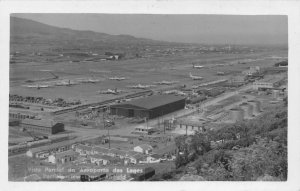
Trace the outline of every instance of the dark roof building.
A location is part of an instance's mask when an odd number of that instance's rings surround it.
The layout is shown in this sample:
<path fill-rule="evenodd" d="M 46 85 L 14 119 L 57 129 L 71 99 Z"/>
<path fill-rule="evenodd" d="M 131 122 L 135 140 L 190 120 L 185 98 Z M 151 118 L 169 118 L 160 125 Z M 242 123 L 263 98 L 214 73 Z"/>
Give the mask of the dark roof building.
<path fill-rule="evenodd" d="M 110 107 L 111 111 L 111 114 L 115 115 L 119 115 L 127 117 L 145 118 L 149 119 L 164 115 L 173 112 L 177 110 L 182 109 L 185 107 L 185 97 L 172 95 L 153 95 L 155 96 L 151 96 L 131 101 L 124 103 L 113 105 Z"/>
<path fill-rule="evenodd" d="M 41 133 L 46 134 L 53 134 L 64 131 L 64 124 L 55 122 L 52 120 L 42 119 L 38 120 L 34 119 L 27 119 L 27 118 L 21 121 L 21 126 L 25 129 L 32 131 Z"/>

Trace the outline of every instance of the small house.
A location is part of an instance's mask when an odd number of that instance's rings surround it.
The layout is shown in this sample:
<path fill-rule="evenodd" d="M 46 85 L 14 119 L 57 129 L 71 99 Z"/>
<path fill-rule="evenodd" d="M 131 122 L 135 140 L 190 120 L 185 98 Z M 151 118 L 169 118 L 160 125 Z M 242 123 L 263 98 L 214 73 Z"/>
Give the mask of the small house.
<path fill-rule="evenodd" d="M 110 162 L 112 158 L 108 156 L 104 155 L 94 154 L 96 155 L 93 155 L 90 157 L 91 163 L 98 165 L 106 165 L 110 164 Z"/>
<path fill-rule="evenodd" d="M 139 153 L 131 153 L 133 154 L 129 154 L 125 157 L 124 164 L 128 164 L 129 163 L 134 164 L 138 164 L 140 160 L 141 161 L 145 159 L 145 156 Z"/>
<path fill-rule="evenodd" d="M 90 155 L 92 152 L 92 147 L 90 146 L 88 146 L 80 144 L 81 145 L 77 145 L 75 148 L 75 151 L 79 153 L 81 155 Z"/>
<path fill-rule="evenodd" d="M 145 144 L 141 144 L 143 145 L 139 145 L 135 147 L 134 148 L 133 150 L 140 153 L 146 154 L 150 154 L 151 153 L 153 149 L 151 145 Z"/>
<path fill-rule="evenodd" d="M 48 158 L 48 162 L 55 164 L 60 163 L 62 164 L 74 161 L 77 159 L 78 155 L 78 153 L 72 150 L 68 150 L 68 151 L 63 152 L 50 155 Z"/>

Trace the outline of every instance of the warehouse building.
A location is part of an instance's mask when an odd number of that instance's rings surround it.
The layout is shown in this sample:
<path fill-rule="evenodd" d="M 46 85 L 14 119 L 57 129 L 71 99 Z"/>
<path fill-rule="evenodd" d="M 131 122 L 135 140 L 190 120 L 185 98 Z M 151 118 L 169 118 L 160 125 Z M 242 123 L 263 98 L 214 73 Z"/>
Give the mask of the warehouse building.
<path fill-rule="evenodd" d="M 31 148 L 26 152 L 26 156 L 36 158 L 44 158 L 49 156 L 50 154 L 64 152 L 72 149 L 77 142 L 76 140 L 69 140 L 67 141 L 66 141 L 55 143 L 49 145 L 41 146 L 42 147 Z"/>
<path fill-rule="evenodd" d="M 284 81 L 284 78 L 280 77 L 275 77 L 265 80 L 257 81 L 253 83 L 253 89 L 258 90 L 262 90 L 278 88 Z"/>
<path fill-rule="evenodd" d="M 36 116 L 37 115 L 27 114 L 13 112 L 9 112 L 9 118 L 12 119 L 22 120 L 27 118 L 32 119 L 34 119 Z"/>
<path fill-rule="evenodd" d="M 118 115 L 128 117 L 145 118 L 150 119 L 164 115 L 184 108 L 185 106 L 185 97 L 172 95 L 153 95 L 155 96 L 151 96 L 135 100 L 120 104 L 113 105 L 110 107 L 110 111 L 112 115 Z"/>
<path fill-rule="evenodd" d="M 32 119 L 27 119 L 27 118 L 21 121 L 21 127 L 25 129 L 30 131 L 37 132 L 45 134 L 56 134 L 56 133 L 64 131 L 64 124 L 62 123 L 57 123 L 51 120 L 42 119 L 38 120 Z"/>

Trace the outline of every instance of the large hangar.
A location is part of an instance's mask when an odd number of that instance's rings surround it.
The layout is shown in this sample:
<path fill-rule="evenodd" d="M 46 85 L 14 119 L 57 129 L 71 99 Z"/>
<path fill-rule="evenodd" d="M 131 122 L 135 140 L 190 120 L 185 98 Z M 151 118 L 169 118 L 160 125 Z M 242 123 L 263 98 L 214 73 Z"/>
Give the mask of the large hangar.
<path fill-rule="evenodd" d="M 113 115 L 118 115 L 128 117 L 145 118 L 150 119 L 154 118 L 173 112 L 184 108 L 185 106 L 185 97 L 172 95 L 153 95 L 155 96 L 151 96 L 123 103 L 110 106 L 110 113 Z"/>

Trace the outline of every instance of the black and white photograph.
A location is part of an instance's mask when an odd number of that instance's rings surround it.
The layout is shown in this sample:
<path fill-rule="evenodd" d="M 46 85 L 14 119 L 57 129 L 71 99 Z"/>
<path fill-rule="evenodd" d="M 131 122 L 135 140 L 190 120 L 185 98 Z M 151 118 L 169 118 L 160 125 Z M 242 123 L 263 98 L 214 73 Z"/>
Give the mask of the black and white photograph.
<path fill-rule="evenodd" d="M 290 17 L 286 14 L 236 14 L 168 13 L 128 13 L 31 11 L 33 12 L 12 11 L 7 15 L 9 40 L 7 64 L 8 86 L 5 115 L 9 119 L 1 126 L 8 131 L 4 133 L 7 154 L 1 156 L 7 159 L 7 179 L 10 184 L 24 182 L 54 183 L 101 182 L 147 182 L 151 183 L 170 182 L 190 183 L 201 182 L 230 182 L 255 184 L 264 182 L 277 184 L 286 183 L 297 175 L 290 175 L 295 170 L 290 162 L 293 158 L 299 161 L 299 155 L 291 155 L 291 145 L 296 146 L 290 139 L 291 129 L 295 130 L 299 125 L 290 121 L 296 113 L 288 112 L 295 103 L 291 100 L 289 90 L 293 91 L 296 78 L 291 78 L 290 58 L 294 43 L 290 41 Z"/>
<path fill-rule="evenodd" d="M 134 15 L 92 14 L 10 14 L 10 77 L 9 110 L 9 180 L 14 181 L 268 181 L 285 181 L 287 177 L 287 120 L 288 72 L 287 16 L 236 16 L 214 15 Z"/>

